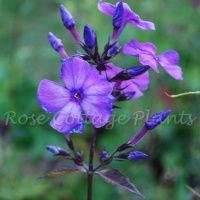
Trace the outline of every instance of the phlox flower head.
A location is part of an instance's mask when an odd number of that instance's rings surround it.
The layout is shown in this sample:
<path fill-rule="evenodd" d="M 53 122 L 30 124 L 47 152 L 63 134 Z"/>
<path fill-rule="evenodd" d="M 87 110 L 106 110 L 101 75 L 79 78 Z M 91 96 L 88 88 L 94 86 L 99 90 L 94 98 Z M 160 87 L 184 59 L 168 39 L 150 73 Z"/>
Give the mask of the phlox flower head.
<path fill-rule="evenodd" d="M 64 84 L 64 87 L 52 81 L 48 80 L 42 80 L 38 88 L 38 100 L 40 105 L 46 112 L 53 113 L 57 112 L 50 124 L 53 128 L 59 132 L 66 134 L 72 133 L 74 132 L 79 133 L 83 132 L 84 128 L 84 117 L 88 118 L 96 128 L 102 127 L 108 122 L 112 115 L 112 105 L 115 99 L 111 95 L 113 89 L 111 83 L 104 79 L 95 68 L 90 68 L 89 63 L 81 59 L 73 57 L 64 61 L 61 68 L 60 78 Z"/>
<path fill-rule="evenodd" d="M 139 60 L 141 64 L 145 65 L 149 65 L 155 72 L 159 73 L 158 66 L 159 63 L 165 71 L 174 78 L 178 80 L 182 80 L 183 79 L 182 75 L 182 71 L 180 67 L 178 65 L 179 58 L 179 54 L 175 51 L 174 50 L 170 50 L 166 51 L 158 56 L 156 56 L 156 48 L 153 44 L 149 42 L 145 43 L 139 43 L 139 42 L 135 40 L 131 40 L 129 43 L 125 44 L 123 49 L 123 53 L 137 57 L 139 57 Z"/>

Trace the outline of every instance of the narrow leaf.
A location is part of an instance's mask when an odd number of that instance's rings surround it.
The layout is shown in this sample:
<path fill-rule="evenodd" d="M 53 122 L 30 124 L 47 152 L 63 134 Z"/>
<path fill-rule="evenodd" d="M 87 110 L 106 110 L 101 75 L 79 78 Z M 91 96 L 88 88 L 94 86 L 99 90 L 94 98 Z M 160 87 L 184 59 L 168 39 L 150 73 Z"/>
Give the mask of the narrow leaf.
<path fill-rule="evenodd" d="M 130 191 L 131 192 L 136 194 L 139 195 L 144 198 L 143 196 L 137 189 L 134 185 L 134 184 L 131 183 L 128 177 L 127 177 L 117 170 L 113 168 L 109 168 L 109 169 L 102 170 L 98 172 L 96 172 L 97 174 L 107 182 L 114 185 L 117 185 L 125 189 Z"/>
<path fill-rule="evenodd" d="M 190 92 L 186 92 L 175 95 L 170 95 L 165 92 L 166 95 L 172 98 L 174 98 L 187 95 L 200 94 L 200 91 L 196 91 L 192 92 L 188 91 Z"/>
<path fill-rule="evenodd" d="M 74 164 L 64 164 L 66 165 L 59 166 L 54 169 L 43 176 L 39 177 L 40 178 L 53 177 L 66 174 L 70 174 L 79 172 L 80 173 L 84 173 L 86 172 L 84 168 L 81 167 Z"/>

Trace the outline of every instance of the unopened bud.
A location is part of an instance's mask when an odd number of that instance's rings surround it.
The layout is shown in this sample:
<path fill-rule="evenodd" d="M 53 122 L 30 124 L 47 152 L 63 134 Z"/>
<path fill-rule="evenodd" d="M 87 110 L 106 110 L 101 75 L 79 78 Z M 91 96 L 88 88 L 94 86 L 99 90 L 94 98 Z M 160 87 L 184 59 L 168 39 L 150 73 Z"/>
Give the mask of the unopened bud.
<path fill-rule="evenodd" d="M 71 29 L 69 28 L 74 27 L 75 23 L 71 14 L 62 4 L 60 7 L 60 12 L 61 18 L 65 27 L 68 29 Z"/>

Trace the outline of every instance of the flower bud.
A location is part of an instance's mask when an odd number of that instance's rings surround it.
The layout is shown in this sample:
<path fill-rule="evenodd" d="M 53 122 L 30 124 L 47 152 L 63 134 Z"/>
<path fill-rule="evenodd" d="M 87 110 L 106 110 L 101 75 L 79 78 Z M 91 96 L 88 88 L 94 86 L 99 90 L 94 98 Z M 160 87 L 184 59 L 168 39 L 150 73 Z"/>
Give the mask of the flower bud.
<path fill-rule="evenodd" d="M 63 47 L 62 41 L 53 34 L 54 33 L 49 32 L 48 34 L 48 38 L 49 42 L 53 48 L 54 50 L 59 51 L 60 48 Z"/>
<path fill-rule="evenodd" d="M 108 58 L 112 58 L 113 57 L 120 52 L 121 48 L 121 46 L 119 46 L 119 42 L 117 42 L 108 50 L 107 55 Z"/>
<path fill-rule="evenodd" d="M 122 81 L 131 79 L 144 73 L 150 68 L 150 67 L 146 65 L 144 66 L 138 66 L 129 68 L 122 71 L 115 76 L 109 80 L 109 82 L 113 82 L 118 80 Z"/>
<path fill-rule="evenodd" d="M 84 39 L 86 47 L 90 48 L 90 49 L 94 47 L 95 47 L 96 43 L 96 35 L 94 31 L 90 25 L 88 23 L 86 26 L 85 24 L 84 31 Z"/>
<path fill-rule="evenodd" d="M 74 27 L 75 23 L 71 14 L 63 5 L 60 5 L 60 12 L 61 18 L 65 27 L 68 29 L 71 29 L 69 28 Z"/>
<path fill-rule="evenodd" d="M 54 146 L 48 145 L 47 144 L 46 149 L 55 155 L 62 155 L 69 156 L 70 154 L 66 151 L 57 146 Z"/>
<path fill-rule="evenodd" d="M 136 151 L 132 151 L 134 152 L 129 152 L 129 154 L 127 158 L 130 160 L 134 160 L 135 161 L 141 159 L 147 158 L 148 156 L 148 155 L 142 152 Z"/>
<path fill-rule="evenodd" d="M 102 162 L 103 162 L 108 159 L 108 153 L 106 151 L 102 151 L 99 156 L 99 160 Z"/>
<path fill-rule="evenodd" d="M 151 130 L 155 128 L 164 121 L 171 112 L 171 110 L 167 110 L 165 111 L 159 112 L 155 114 L 151 117 L 145 122 L 145 127 L 149 130 Z"/>

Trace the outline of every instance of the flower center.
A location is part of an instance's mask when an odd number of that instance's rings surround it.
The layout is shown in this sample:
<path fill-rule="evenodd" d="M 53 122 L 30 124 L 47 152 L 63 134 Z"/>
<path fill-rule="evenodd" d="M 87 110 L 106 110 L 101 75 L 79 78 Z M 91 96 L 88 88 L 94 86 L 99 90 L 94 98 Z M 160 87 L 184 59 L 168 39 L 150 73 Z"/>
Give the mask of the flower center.
<path fill-rule="evenodd" d="M 81 99 L 81 93 L 79 92 L 75 92 L 73 96 L 73 98 L 77 101 Z"/>

